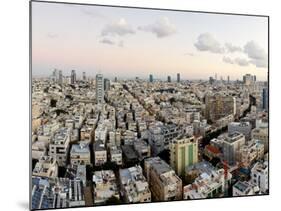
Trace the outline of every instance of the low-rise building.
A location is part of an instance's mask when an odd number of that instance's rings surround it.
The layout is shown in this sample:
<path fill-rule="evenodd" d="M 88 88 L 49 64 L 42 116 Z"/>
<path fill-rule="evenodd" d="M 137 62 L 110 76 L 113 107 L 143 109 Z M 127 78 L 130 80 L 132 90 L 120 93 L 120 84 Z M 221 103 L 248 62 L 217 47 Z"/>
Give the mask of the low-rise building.
<path fill-rule="evenodd" d="M 145 170 L 145 174 L 151 190 L 154 201 L 165 201 L 178 200 L 182 199 L 182 180 L 178 177 L 173 169 L 164 161 L 158 157 L 153 157 L 145 160 L 144 165 Z"/>
<path fill-rule="evenodd" d="M 148 183 L 143 175 L 142 168 L 139 166 L 134 166 L 136 167 L 132 167 L 125 169 L 121 169 L 119 170 L 119 174 L 121 189 L 121 194 L 123 198 L 124 198 L 126 203 L 148 202 L 151 202 L 151 194 Z"/>
<path fill-rule="evenodd" d="M 150 145 L 149 145 L 143 140 L 138 140 L 133 143 L 134 150 L 135 150 L 139 158 L 139 160 L 143 160 L 143 159 L 151 156 L 151 150 Z"/>
<path fill-rule="evenodd" d="M 232 122 L 228 124 L 228 133 L 231 135 L 236 132 L 242 133 L 245 137 L 246 141 L 247 141 L 251 139 L 251 135 L 252 127 L 250 123 L 251 122 Z"/>
<path fill-rule="evenodd" d="M 107 162 L 107 153 L 104 143 L 101 141 L 96 141 L 93 146 L 94 156 L 94 165 L 97 166 L 103 165 L 103 164 Z"/>
<path fill-rule="evenodd" d="M 257 187 L 250 183 L 245 181 L 239 181 L 233 185 L 232 191 L 232 195 L 235 196 L 246 196 L 255 195 L 255 193 L 259 191 Z"/>
<path fill-rule="evenodd" d="M 79 144 L 73 144 L 70 153 L 70 161 L 72 165 L 91 165 L 91 158 L 89 145 L 86 143 L 81 143 Z"/>
<path fill-rule="evenodd" d="M 58 163 L 59 166 L 64 167 L 66 164 L 67 158 L 69 151 L 69 145 L 70 141 L 71 129 L 69 128 L 60 128 L 55 134 L 51 141 L 50 145 L 49 146 L 49 155 L 56 159 Z"/>
<path fill-rule="evenodd" d="M 106 201 L 112 197 L 114 197 L 118 199 L 120 198 L 117 186 L 116 179 L 114 172 L 111 170 L 104 170 L 100 171 L 95 171 L 93 175 L 94 191 L 94 204 L 102 204 L 106 203 Z"/>
<path fill-rule="evenodd" d="M 198 199 L 203 198 L 220 197 L 224 196 L 225 191 L 228 187 L 229 184 L 232 177 L 231 173 L 228 172 L 226 180 L 225 179 L 225 174 L 224 169 L 216 169 L 209 163 L 205 161 L 192 165 L 186 168 L 186 180 L 189 184 L 183 187 L 183 199 Z"/>
<path fill-rule="evenodd" d="M 263 193 L 268 193 L 269 186 L 268 173 L 268 161 L 263 161 L 265 162 L 257 162 L 253 167 L 251 170 L 251 181 L 254 185 L 258 186 L 262 194 Z"/>
<path fill-rule="evenodd" d="M 261 140 L 264 145 L 264 152 L 267 153 L 269 148 L 269 144 L 268 143 L 269 141 L 268 136 L 269 138 L 268 133 L 268 128 L 266 127 L 259 127 L 261 128 L 256 128 L 252 130 L 252 139 L 254 139 Z"/>
<path fill-rule="evenodd" d="M 263 158 L 264 154 L 264 146 L 260 140 L 251 140 L 253 141 L 249 141 L 247 144 L 242 147 L 241 152 L 241 162 L 244 167 L 248 167 L 253 164 L 256 160 L 259 160 Z"/>
<path fill-rule="evenodd" d="M 33 176 L 46 177 L 57 177 L 58 173 L 58 166 L 56 161 L 57 160 L 50 156 L 42 156 L 36 164 L 33 170 L 32 174 Z"/>
<path fill-rule="evenodd" d="M 117 164 L 118 165 L 122 165 L 123 162 L 122 157 L 122 151 L 120 147 L 118 146 L 111 146 L 109 150 L 110 156 L 110 161 Z"/>

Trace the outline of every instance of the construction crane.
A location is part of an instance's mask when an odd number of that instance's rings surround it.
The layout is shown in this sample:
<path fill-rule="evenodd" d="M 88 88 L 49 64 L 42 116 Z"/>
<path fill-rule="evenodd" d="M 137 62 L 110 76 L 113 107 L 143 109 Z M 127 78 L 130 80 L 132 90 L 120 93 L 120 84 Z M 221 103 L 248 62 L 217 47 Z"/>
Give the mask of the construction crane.
<path fill-rule="evenodd" d="M 223 163 L 224 175 L 224 196 L 227 197 L 228 195 L 228 164 L 226 160 L 225 160 L 221 163 Z"/>

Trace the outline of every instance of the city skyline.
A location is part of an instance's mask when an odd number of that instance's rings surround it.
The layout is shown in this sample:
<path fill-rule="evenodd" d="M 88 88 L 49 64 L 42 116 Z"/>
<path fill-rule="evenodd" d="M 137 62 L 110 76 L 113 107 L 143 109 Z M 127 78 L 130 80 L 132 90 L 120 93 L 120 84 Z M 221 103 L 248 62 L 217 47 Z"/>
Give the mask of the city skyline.
<path fill-rule="evenodd" d="M 68 74 L 74 68 L 78 74 L 84 72 L 93 76 L 98 72 L 111 78 L 116 76 L 132 78 L 136 76 L 147 79 L 150 72 L 154 77 L 166 79 L 169 74 L 174 81 L 177 73 L 181 73 L 181 79 L 207 79 L 217 73 L 225 77 L 230 76 L 231 80 L 241 79 L 245 72 L 256 75 L 259 80 L 267 80 L 267 52 L 268 46 L 267 17 L 225 15 L 221 15 L 202 13 L 186 12 L 154 10 L 78 5 L 52 4 L 45 3 L 41 4 L 34 1 L 33 8 L 32 36 L 33 40 L 32 47 L 32 68 L 34 76 L 47 76 L 55 68 L 62 70 L 64 75 Z"/>

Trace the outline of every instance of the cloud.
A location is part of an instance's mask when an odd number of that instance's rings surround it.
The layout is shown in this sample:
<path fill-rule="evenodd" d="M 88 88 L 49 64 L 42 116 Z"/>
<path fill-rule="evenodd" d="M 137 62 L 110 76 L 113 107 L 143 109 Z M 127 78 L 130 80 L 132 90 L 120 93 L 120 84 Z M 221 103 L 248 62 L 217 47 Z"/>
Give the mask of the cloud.
<path fill-rule="evenodd" d="M 138 29 L 142 31 L 154 33 L 158 38 L 161 38 L 169 36 L 175 33 L 176 33 L 176 26 L 170 22 L 170 20 L 166 17 L 162 17 L 155 22 L 155 23 L 144 26 L 139 26 Z"/>
<path fill-rule="evenodd" d="M 111 35 L 113 36 L 117 35 L 119 36 L 123 36 L 127 34 L 134 34 L 135 32 L 132 27 L 128 24 L 124 18 L 120 18 L 118 21 L 110 23 L 111 24 L 106 25 L 103 29 L 101 33 L 102 36 L 106 36 Z"/>
<path fill-rule="evenodd" d="M 254 64 L 257 68 L 258 67 L 264 68 L 268 66 L 268 56 L 264 49 L 260 47 L 257 43 L 253 41 L 248 41 L 244 47 L 244 51 L 248 56 L 250 60 L 250 63 Z"/>
<path fill-rule="evenodd" d="M 230 43 L 225 43 L 225 47 L 229 53 L 240 52 L 242 51 L 242 48 L 238 46 L 235 46 Z"/>
<path fill-rule="evenodd" d="M 201 33 L 197 39 L 197 42 L 193 45 L 198 49 L 196 50 L 203 51 L 208 51 L 214 53 L 224 53 L 224 49 L 216 39 L 209 33 L 203 33 L 202 35 Z"/>
<path fill-rule="evenodd" d="M 223 58 L 223 62 L 230 64 L 235 64 L 241 66 L 247 66 L 249 65 L 249 61 L 247 59 L 238 57 L 234 59 L 233 59 L 229 57 L 224 56 Z"/>
<path fill-rule="evenodd" d="M 223 62 L 231 64 L 234 64 L 234 61 L 229 57 L 225 57 L 224 55 L 223 60 Z"/>
<path fill-rule="evenodd" d="M 104 18 L 104 16 L 100 13 L 96 11 L 91 10 L 86 8 L 82 8 L 81 10 L 82 14 L 83 14 L 90 17 L 95 18 Z"/>
<path fill-rule="evenodd" d="M 249 61 L 243 58 L 238 58 L 240 57 L 237 58 L 234 60 L 236 65 L 237 64 L 240 66 L 248 66 L 249 65 Z"/>
<path fill-rule="evenodd" d="M 58 34 L 50 33 L 48 33 L 47 36 L 48 38 L 53 39 L 58 38 Z"/>
<path fill-rule="evenodd" d="M 100 39 L 100 43 L 111 45 L 114 45 L 116 43 L 111 40 L 106 38 L 105 38 L 101 40 Z"/>
<path fill-rule="evenodd" d="M 120 47 L 124 47 L 124 43 L 121 39 L 121 41 L 119 41 L 118 46 Z"/>
<path fill-rule="evenodd" d="M 192 53 L 185 53 L 184 55 L 192 56 L 196 56 Z"/>

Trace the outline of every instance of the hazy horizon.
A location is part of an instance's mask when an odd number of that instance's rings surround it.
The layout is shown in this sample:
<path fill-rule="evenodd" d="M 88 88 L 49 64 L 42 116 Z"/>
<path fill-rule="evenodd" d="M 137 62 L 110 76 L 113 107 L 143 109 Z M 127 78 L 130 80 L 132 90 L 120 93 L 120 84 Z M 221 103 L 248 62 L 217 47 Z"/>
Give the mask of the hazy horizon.
<path fill-rule="evenodd" d="M 231 80 L 242 80 L 242 76 L 247 73 L 256 75 L 258 80 L 263 81 L 267 80 L 268 64 L 268 19 L 264 17 L 215 14 L 158 10 L 150 10 L 127 8 L 95 6 L 52 3 L 32 2 L 32 66 L 33 76 L 47 76 L 51 74 L 54 68 L 62 70 L 64 75 L 69 75 L 72 69 L 76 70 L 79 78 L 84 71 L 91 76 L 100 73 L 109 78 L 133 78 L 138 77 L 145 79 L 151 74 L 156 78 L 164 80 L 169 74 L 175 81 L 177 72 L 181 74 L 182 80 L 206 79 L 217 74 L 219 80 L 222 75 L 225 81 L 229 75 Z"/>

